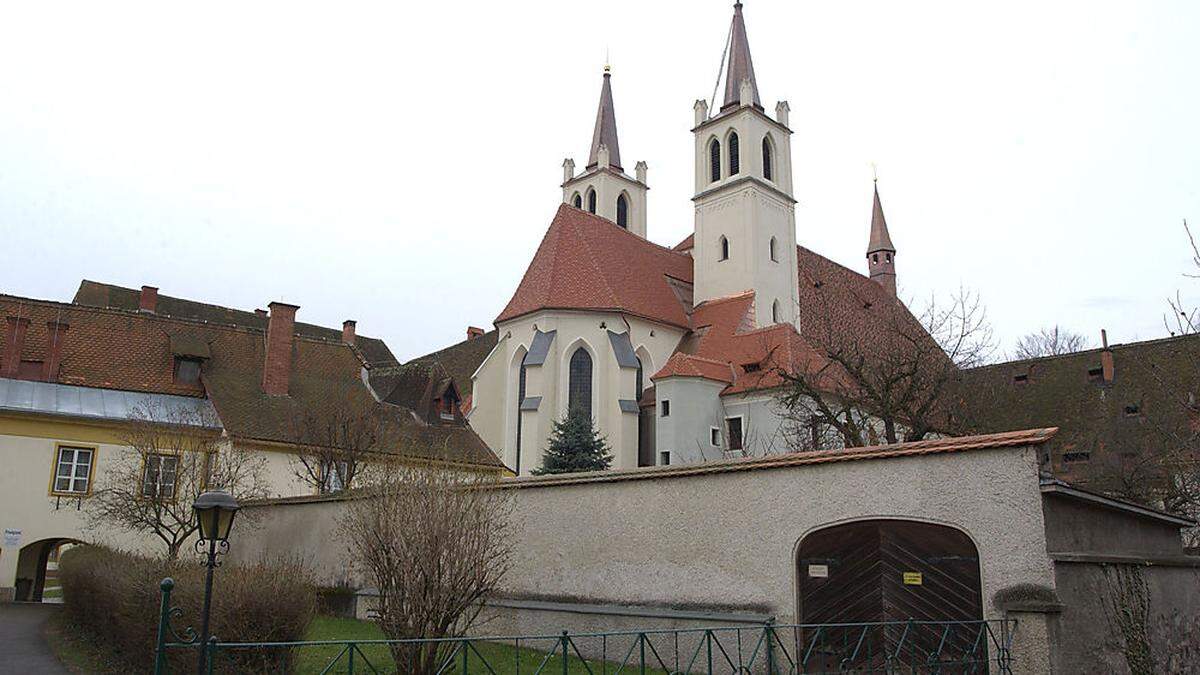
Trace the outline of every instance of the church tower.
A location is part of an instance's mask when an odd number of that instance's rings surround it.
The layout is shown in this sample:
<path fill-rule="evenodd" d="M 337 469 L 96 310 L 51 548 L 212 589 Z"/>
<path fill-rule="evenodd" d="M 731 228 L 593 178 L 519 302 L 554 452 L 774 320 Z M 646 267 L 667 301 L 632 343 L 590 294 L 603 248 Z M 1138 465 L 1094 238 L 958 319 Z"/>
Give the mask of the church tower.
<path fill-rule="evenodd" d="M 895 263 L 896 250 L 891 240 L 884 215 L 876 182 L 874 192 L 869 244 L 867 251 L 867 256 L 870 279 L 881 285 L 892 297 L 896 297 L 897 293 Z"/>
<path fill-rule="evenodd" d="M 576 175 L 574 161 L 568 157 L 563 164 L 563 202 L 575 207 L 597 214 L 642 237 L 646 238 L 646 211 L 647 191 L 645 162 L 638 162 L 635 168 L 635 178 L 625 174 L 621 162 L 611 84 L 610 68 L 605 66 L 599 104 L 588 162 L 582 174 Z"/>
<path fill-rule="evenodd" d="M 755 311 L 757 326 L 796 322 L 798 314 L 798 275 L 792 174 L 787 101 L 777 103 L 773 119 L 764 112 L 757 87 L 740 1 L 735 5 L 728 47 L 723 104 L 711 117 L 707 102 L 699 99 L 695 105 L 695 181 L 694 298 L 699 302 L 751 290 L 755 292 Z"/>

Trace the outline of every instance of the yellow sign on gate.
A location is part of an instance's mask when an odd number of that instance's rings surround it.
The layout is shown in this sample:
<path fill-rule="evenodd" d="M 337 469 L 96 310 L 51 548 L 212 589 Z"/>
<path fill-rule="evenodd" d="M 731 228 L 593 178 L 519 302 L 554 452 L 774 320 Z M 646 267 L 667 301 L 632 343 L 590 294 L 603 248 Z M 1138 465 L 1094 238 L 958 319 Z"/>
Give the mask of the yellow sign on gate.
<path fill-rule="evenodd" d="M 903 585 L 914 585 L 919 586 L 923 584 L 923 580 L 922 573 L 918 571 L 903 572 Z"/>

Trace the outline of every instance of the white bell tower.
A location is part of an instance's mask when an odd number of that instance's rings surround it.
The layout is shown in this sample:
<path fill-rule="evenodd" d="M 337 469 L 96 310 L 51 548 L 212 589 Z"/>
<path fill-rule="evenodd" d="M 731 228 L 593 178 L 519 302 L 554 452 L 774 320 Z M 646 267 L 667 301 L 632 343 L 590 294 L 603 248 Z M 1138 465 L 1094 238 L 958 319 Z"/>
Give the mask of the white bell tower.
<path fill-rule="evenodd" d="M 574 161 L 568 157 L 563 164 L 563 202 L 601 216 L 642 237 L 646 238 L 647 164 L 640 161 L 635 165 L 635 178 L 624 173 L 621 163 L 612 93 L 610 68 L 605 66 L 601 93 L 589 159 L 583 173 L 576 175 Z"/>
<path fill-rule="evenodd" d="M 765 113 L 760 102 L 740 2 L 734 8 L 723 105 L 710 117 L 707 102 L 700 100 L 695 103 L 695 233 L 693 254 L 695 269 L 694 299 L 697 303 L 750 290 L 755 292 L 755 316 L 758 327 L 798 321 L 798 279 L 795 220 L 787 101 L 777 103 L 774 120 Z"/>

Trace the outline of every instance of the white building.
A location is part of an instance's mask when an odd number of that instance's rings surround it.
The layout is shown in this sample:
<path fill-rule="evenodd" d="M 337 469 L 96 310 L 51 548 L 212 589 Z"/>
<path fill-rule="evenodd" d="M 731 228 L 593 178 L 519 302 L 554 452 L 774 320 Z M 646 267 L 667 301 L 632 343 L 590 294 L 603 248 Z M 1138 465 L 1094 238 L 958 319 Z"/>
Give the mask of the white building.
<path fill-rule="evenodd" d="M 474 358 L 459 355 L 459 386 L 467 393 L 470 424 L 511 469 L 523 475 L 538 466 L 553 424 L 576 406 L 588 411 L 614 451 L 614 468 L 697 461 L 780 449 L 788 432 L 774 404 L 781 379 L 778 372 L 811 363 L 816 353 L 806 336 L 831 324 L 869 339 L 883 320 L 913 320 L 895 297 L 894 251 L 876 192 L 868 249 L 869 279 L 797 245 L 788 103 L 780 100 L 769 115 L 760 100 L 740 3 L 733 13 L 723 100 L 718 107 L 701 100 L 694 104 L 695 234 L 670 249 L 646 238 L 647 164 L 638 161 L 632 177 L 625 172 L 620 154 L 610 72 L 606 68 L 588 162 L 579 174 L 572 159 L 564 160 L 563 201 L 510 302 L 495 320 L 496 330 L 438 353 L 438 360 L 456 360 L 455 351 L 472 351 Z"/>

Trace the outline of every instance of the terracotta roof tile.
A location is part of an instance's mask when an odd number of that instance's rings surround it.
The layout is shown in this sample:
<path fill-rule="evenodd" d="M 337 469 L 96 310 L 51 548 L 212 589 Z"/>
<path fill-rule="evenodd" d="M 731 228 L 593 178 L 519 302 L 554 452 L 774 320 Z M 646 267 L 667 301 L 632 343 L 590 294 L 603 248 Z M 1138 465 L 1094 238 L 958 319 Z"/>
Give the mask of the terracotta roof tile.
<path fill-rule="evenodd" d="M 576 309 L 620 311 L 670 325 L 688 328 L 687 307 L 681 302 L 667 279 L 672 278 L 691 284 L 692 279 L 692 261 L 690 257 L 649 242 L 603 218 L 564 204 L 560 208 L 512 298 L 495 321 L 499 323 L 542 309 Z"/>

